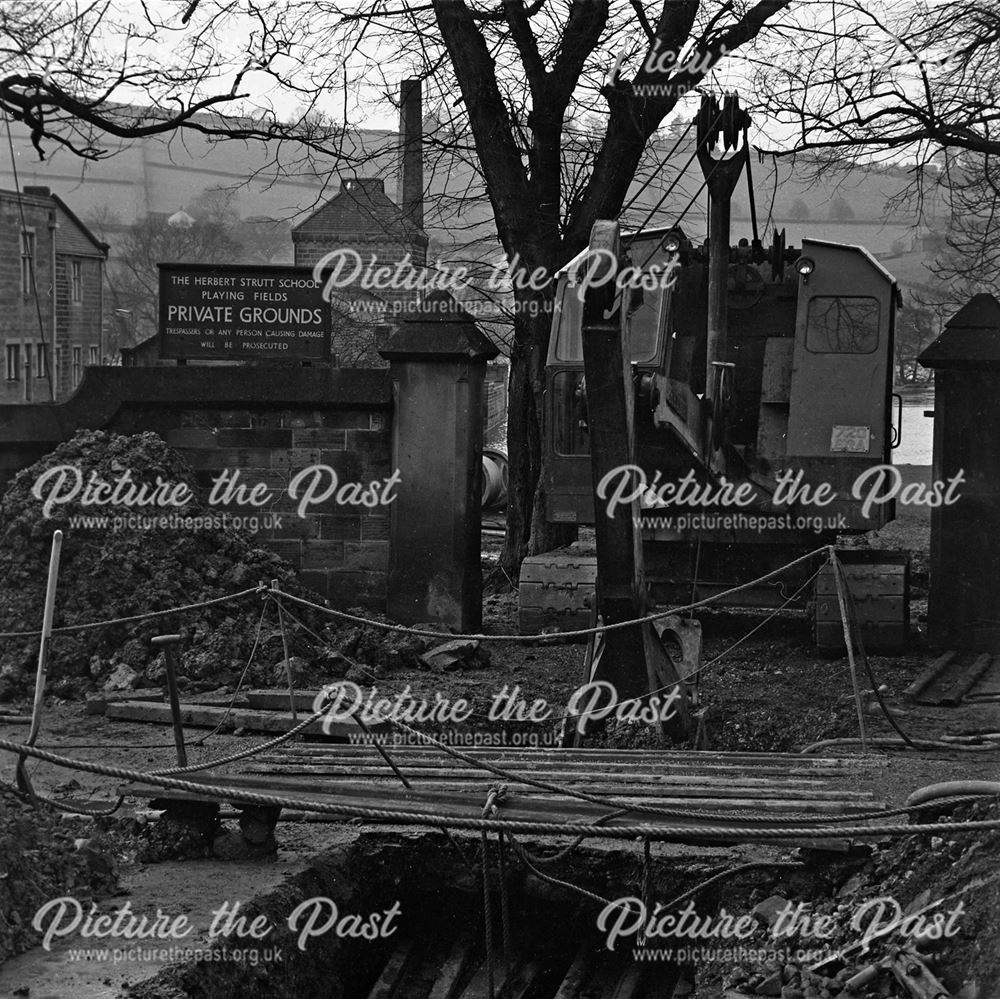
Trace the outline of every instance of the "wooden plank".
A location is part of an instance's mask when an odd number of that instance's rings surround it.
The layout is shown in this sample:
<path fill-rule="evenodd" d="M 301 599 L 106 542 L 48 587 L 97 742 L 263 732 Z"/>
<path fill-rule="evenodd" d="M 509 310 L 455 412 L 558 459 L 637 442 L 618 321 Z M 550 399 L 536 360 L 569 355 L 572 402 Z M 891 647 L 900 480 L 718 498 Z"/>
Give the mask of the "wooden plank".
<path fill-rule="evenodd" d="M 777 798 L 792 800 L 839 800 L 865 802 L 871 800 L 872 792 L 829 789 L 798 788 L 779 783 L 746 787 L 738 785 L 703 786 L 696 783 L 667 785 L 626 783 L 622 782 L 609 783 L 581 780 L 564 780 L 557 785 L 572 790 L 607 796 L 630 796 L 735 799 L 754 801 Z M 399 779 L 390 774 L 375 778 L 360 779 L 349 776 L 328 779 L 304 781 L 308 774 L 275 774 L 259 768 L 245 770 L 246 774 L 267 781 L 273 780 L 284 785 L 289 782 L 304 787 L 323 787 L 332 790 L 346 786 L 374 786 L 388 788 L 400 786 Z M 441 778 L 418 781 L 417 787 L 468 791 L 490 787 L 496 783 L 496 778 L 488 776 L 472 777 L 456 780 Z M 526 785 L 511 786 L 511 793 L 542 795 L 559 793 Z"/>
<path fill-rule="evenodd" d="M 748 809 L 766 801 L 833 801 L 869 808 L 874 798 L 870 791 L 797 791 L 776 786 L 761 790 L 681 788 L 631 787 L 620 783 L 606 784 L 577 783 L 564 785 L 567 790 L 585 792 L 616 801 L 623 799 L 646 799 L 653 800 L 664 798 L 681 801 L 696 801 L 706 799 L 733 803 L 746 801 Z M 321 788 L 327 793 L 336 794 L 353 787 L 376 788 L 390 793 L 401 784 L 395 779 L 372 780 L 301 781 L 293 777 L 279 777 L 263 774 L 245 778 L 275 787 Z M 424 781 L 415 785 L 418 789 L 428 791 L 454 791 L 464 793 L 484 793 L 495 784 L 495 780 L 483 780 L 478 782 Z M 572 797 L 527 786 L 510 787 L 510 794 L 546 797 Z"/>
<path fill-rule="evenodd" d="M 513 963 L 514 973 L 508 995 L 509 999 L 524 999 L 529 995 L 537 995 L 536 981 L 543 970 L 542 962 L 533 960 L 526 962 L 516 954 Z"/>
<path fill-rule="evenodd" d="M 599 772 L 606 775 L 615 773 L 658 776 L 703 774 L 707 777 L 727 779 L 761 779 L 774 776 L 816 781 L 825 776 L 845 776 L 842 770 L 812 770 L 774 766 L 758 767 L 701 766 L 686 764 L 633 763 L 626 761 L 535 762 L 513 762 L 501 768 L 537 775 L 541 773 L 588 773 Z M 381 756 L 362 759 L 326 755 L 297 753 L 294 747 L 287 751 L 272 751 L 259 758 L 269 764 L 310 767 L 317 772 L 342 770 L 356 773 L 391 769 Z M 472 764 L 450 757 L 414 759 L 408 751 L 387 747 L 387 753 L 399 769 L 430 773 L 435 770 L 486 772 L 478 764 L 482 757 Z"/>
<path fill-rule="evenodd" d="M 955 706 L 959 704 L 965 695 L 976 683 L 989 667 L 993 658 L 990 653 L 983 653 L 976 658 L 971 665 L 959 675 L 941 697 L 939 703 L 945 706 Z"/>
<path fill-rule="evenodd" d="M 546 759 L 511 759 L 498 756 L 479 756 L 462 759 L 449 755 L 423 756 L 415 754 L 405 747 L 384 747 L 386 752 L 399 767 L 485 769 L 481 764 L 516 772 L 531 773 L 543 771 L 584 772 L 596 770 L 607 773 L 628 772 L 655 774 L 681 773 L 723 777 L 736 776 L 760 777 L 784 776 L 820 779 L 832 777 L 854 778 L 859 774 L 874 775 L 880 769 L 879 760 L 873 766 L 869 760 L 854 768 L 809 768 L 794 766 L 762 766 L 740 767 L 688 761 L 658 763 L 654 762 L 605 759 L 570 761 Z M 334 753 L 320 754 L 304 754 L 297 751 L 297 747 L 282 747 L 261 758 L 273 763 L 292 762 L 308 765 L 328 765 L 348 767 L 359 770 L 385 767 L 381 754 L 362 757 Z"/>
<path fill-rule="evenodd" d="M 802 789 L 776 784 L 745 789 L 737 787 L 668 786 L 661 788 L 645 785 L 633 787 L 624 782 L 601 784 L 579 782 L 566 784 L 567 789 L 582 790 L 593 787 L 608 788 L 600 793 L 610 797 L 655 796 L 658 791 L 684 798 L 728 798 L 751 801 L 780 798 L 791 800 L 829 800 L 866 802 L 872 799 L 871 791 Z M 377 779 L 353 779 L 349 777 L 320 781 L 308 776 L 253 774 L 196 774 L 190 779 L 220 782 L 249 783 L 255 786 L 281 788 L 293 787 L 304 790 L 322 788 L 331 793 L 338 793 L 345 787 L 369 788 L 382 792 L 402 787 L 397 778 L 388 775 Z M 478 786 L 488 789 L 496 783 L 495 777 L 485 777 L 472 782 L 441 780 L 420 782 L 413 790 L 448 789 L 465 795 Z M 511 795 L 558 795 L 558 793 L 529 786 L 515 786 L 510 788 Z"/>
<path fill-rule="evenodd" d="M 190 727 L 214 728 L 225 719 L 224 728 L 280 733 L 289 731 L 295 723 L 290 712 L 264 711 L 235 708 L 228 711 L 225 707 L 196 705 L 183 702 L 180 706 L 180 724 Z M 171 724 L 170 705 L 128 701 L 107 705 L 106 717 L 113 719 L 160 724 Z M 359 726 L 353 723 L 332 722 L 329 726 L 329 734 L 343 736 L 356 734 Z M 305 728 L 305 733 L 323 735 L 322 720 L 318 720 Z"/>
<path fill-rule="evenodd" d="M 859 801 L 848 801 L 837 799 L 793 798 L 789 797 L 759 798 L 658 796 L 645 794 L 613 794 L 599 791 L 618 807 L 633 805 L 637 807 L 675 808 L 685 810 L 698 809 L 734 813 L 742 811 L 765 812 L 780 814 L 842 814 L 875 810 L 881 806 L 871 798 Z M 349 795 L 359 789 L 368 789 L 371 785 L 346 785 L 339 786 L 311 786 L 316 790 L 334 797 Z M 550 795 L 543 792 L 532 792 L 523 795 L 519 793 L 519 798 L 543 801 L 581 801 L 569 795 Z M 449 793 L 457 789 L 452 785 L 433 785 L 420 788 L 427 793 Z M 491 785 L 484 785 L 478 788 L 459 788 L 464 795 L 473 792 L 484 801 Z M 300 797 L 307 792 L 303 789 L 292 792 L 282 785 L 267 789 L 274 793 L 293 794 Z"/>
<path fill-rule="evenodd" d="M 249 707 L 256 710 L 290 711 L 290 700 L 288 691 L 254 689 L 246 692 L 246 697 Z M 297 711 L 309 714 L 313 713 L 316 698 L 321 692 L 317 690 L 310 691 L 296 691 L 294 695 L 294 702 Z"/>
<path fill-rule="evenodd" d="M 703 824 L 724 828 L 731 823 L 713 819 L 703 823 L 693 819 L 666 819 L 654 816 L 661 826 L 668 821 L 672 827 L 685 830 L 670 837 L 671 841 L 696 845 L 721 845 L 756 842 L 773 844 L 773 840 L 756 838 L 736 820 L 732 824 L 734 831 L 731 839 L 715 837 L 708 839 L 698 835 L 699 826 Z M 217 796 L 192 794 L 187 792 L 162 792 L 140 785 L 126 785 L 119 788 L 119 793 L 154 799 L 201 802 L 219 801 Z M 852 841 L 842 837 L 789 839 L 780 841 L 784 847 L 801 847 L 805 849 L 846 852 L 852 847 Z M 503 816 L 513 820 L 576 822 L 592 822 L 596 816 L 592 814 L 569 816 L 562 814 L 553 814 L 553 808 L 540 813 L 506 809 Z M 315 812 L 314 821 L 328 823 L 344 823 L 350 821 L 350 817 Z M 477 806 L 466 810 L 461 817 L 478 818 L 481 813 Z M 658 822 L 651 822 L 639 815 L 632 823 L 648 825 L 654 830 Z M 609 820 L 601 824 L 607 828 L 623 825 L 622 820 Z M 435 809 L 407 809 L 413 813 L 436 814 Z M 313 795 L 314 799 L 321 801 L 326 800 L 326 795 Z M 340 804 L 346 804 L 341 798 L 330 798 Z M 393 807 L 383 799 L 381 803 L 382 807 Z M 556 839 L 566 834 L 552 834 Z M 546 834 L 536 834 L 541 838 L 548 838 Z M 372 802 L 364 802 L 370 807 Z"/>
<path fill-rule="evenodd" d="M 823 757 L 811 754 L 696 751 L 611 749 L 565 749 L 550 747 L 469 747 L 457 746 L 464 754 L 473 757 L 515 759 L 598 760 L 602 759 L 647 761 L 706 762 L 764 764 L 769 761 L 778 765 L 786 765 L 793 762 L 810 768 L 821 765 L 847 769 L 857 765 L 858 761 L 847 757 Z M 363 744 L 300 743 L 294 749 L 306 753 L 369 756 L 377 752 L 372 746 Z M 408 753 L 418 754 L 439 755 L 444 752 L 439 747 L 404 744 Z M 392 746 L 391 741 L 386 744 L 388 749 Z"/>
<path fill-rule="evenodd" d="M 591 947 L 587 944 L 582 944 L 577 953 L 553 999 L 578 999 L 582 985 L 589 974 L 591 963 Z"/>
<path fill-rule="evenodd" d="M 620 962 L 612 964 L 603 960 L 599 960 L 589 967 L 585 981 L 576 996 L 580 997 L 610 999 L 613 995 L 621 973 Z"/>
<path fill-rule="evenodd" d="M 164 690 L 157 688 L 143 688 L 129 691 L 101 692 L 88 697 L 85 702 L 85 714 L 90 715 L 104 715 L 108 704 L 123 701 L 139 701 L 164 702 Z"/>
<path fill-rule="evenodd" d="M 777 783 L 791 787 L 827 787 L 828 783 L 821 780 L 786 777 L 783 773 L 772 777 L 751 777 L 739 776 L 723 777 L 684 773 L 657 774 L 653 773 L 637 773 L 627 770 L 609 771 L 588 769 L 523 771 L 524 778 L 546 781 L 605 781 L 615 778 L 634 784 L 647 784 L 661 786 L 743 787 L 748 788 L 772 786 Z M 395 772 L 391 766 L 357 768 L 345 766 L 273 763 L 262 759 L 244 768 L 244 772 L 312 776 L 334 779 L 345 777 L 374 779 L 394 776 Z M 490 777 L 497 778 L 489 771 L 471 768 L 453 767 L 419 768 L 394 760 L 400 771 L 410 777 L 421 779 L 480 780 Z"/>
<path fill-rule="evenodd" d="M 491 999 L 505 994 L 506 968 L 499 947 L 495 947 L 492 960 L 493 968 L 494 992 L 490 994 L 488 978 L 489 969 L 485 955 L 480 966 L 476 971 L 460 995 L 461 999 Z"/>
<path fill-rule="evenodd" d="M 404 971 L 414 947 L 412 939 L 405 938 L 400 941 L 390 957 L 368 995 L 368 999 L 392 999 L 403 977 Z"/>
<path fill-rule="evenodd" d="M 635 999 L 645 973 L 644 967 L 640 963 L 636 962 L 628 965 L 623 969 L 611 993 L 611 999 Z"/>
<path fill-rule="evenodd" d="M 940 676 L 955 658 L 958 653 L 954 650 L 949 650 L 940 656 L 903 691 L 903 697 L 911 700 L 915 699 Z"/>
<path fill-rule="evenodd" d="M 389 796 L 387 787 L 368 784 L 318 787 L 313 782 L 271 781 L 261 778 L 192 775 L 190 779 L 207 787 L 230 787 L 303 799 L 390 810 L 416 811 L 428 814 L 480 815 L 487 788 L 480 794 L 470 794 L 467 788 L 459 791 L 434 788 L 394 788 Z M 501 807 L 505 816 L 523 813 L 547 818 L 554 814 L 570 816 L 569 821 L 592 819 L 607 813 L 608 807 L 566 797 L 518 794 L 506 800 Z M 780 808 L 770 808 L 764 799 L 715 799 L 703 799 L 703 807 L 715 810 L 744 808 L 788 813 L 806 811 L 846 813 L 859 807 L 858 803 L 816 800 L 783 800 Z M 608 825 L 631 825 L 639 822 L 686 823 L 686 819 L 662 816 L 643 810 L 643 801 L 615 797 L 615 805 L 636 805 L 631 814 L 620 821 L 611 819 Z M 679 808 L 691 808 L 693 799 L 681 798 L 675 800 Z M 732 821 L 737 825 L 745 820 L 742 815 L 734 814 Z M 877 807 L 876 803 L 868 802 L 865 806 Z M 664 805 L 663 801 L 655 801 L 656 806 Z"/>
<path fill-rule="evenodd" d="M 455 999 L 458 986 L 471 961 L 474 939 L 471 928 L 463 931 L 457 938 L 448 956 L 437 972 L 437 976 L 427 999 Z"/>

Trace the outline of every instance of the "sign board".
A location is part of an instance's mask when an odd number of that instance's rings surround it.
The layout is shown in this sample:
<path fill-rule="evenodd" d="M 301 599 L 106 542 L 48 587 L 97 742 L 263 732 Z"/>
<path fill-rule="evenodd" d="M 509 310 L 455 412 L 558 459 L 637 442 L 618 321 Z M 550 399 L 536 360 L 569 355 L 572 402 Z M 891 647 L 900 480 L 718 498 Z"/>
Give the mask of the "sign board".
<path fill-rule="evenodd" d="M 868 453 L 871 445 L 871 428 L 867 426 L 858 426 L 836 425 L 832 427 L 830 452 Z"/>
<path fill-rule="evenodd" d="M 329 302 L 322 300 L 322 284 L 313 281 L 311 270 L 271 265 L 218 265 L 161 263 L 159 286 L 159 327 L 162 357 L 179 359 L 323 361 L 330 358 L 331 311 Z"/>

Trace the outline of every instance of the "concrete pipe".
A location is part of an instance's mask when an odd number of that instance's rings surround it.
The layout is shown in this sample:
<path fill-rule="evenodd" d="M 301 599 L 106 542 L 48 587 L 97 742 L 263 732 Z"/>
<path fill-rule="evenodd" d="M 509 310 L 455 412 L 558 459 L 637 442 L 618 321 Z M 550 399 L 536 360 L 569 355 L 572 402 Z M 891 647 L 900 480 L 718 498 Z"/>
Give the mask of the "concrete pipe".
<path fill-rule="evenodd" d="M 505 451 L 497 448 L 485 448 L 482 455 L 482 508 L 486 509 L 499 507 L 505 505 L 507 500 L 509 475 L 507 455 Z"/>

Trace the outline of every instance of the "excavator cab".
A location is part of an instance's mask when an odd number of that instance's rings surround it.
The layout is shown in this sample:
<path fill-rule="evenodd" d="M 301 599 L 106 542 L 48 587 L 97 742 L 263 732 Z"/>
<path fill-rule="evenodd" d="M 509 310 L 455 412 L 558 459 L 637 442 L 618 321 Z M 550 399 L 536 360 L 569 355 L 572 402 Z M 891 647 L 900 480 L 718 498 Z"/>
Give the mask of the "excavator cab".
<path fill-rule="evenodd" d="M 774 529 L 697 516 L 734 511 L 670 507 L 662 514 L 688 514 L 688 520 L 656 515 L 655 503 L 644 503 L 643 538 L 647 579 L 658 603 L 685 603 L 692 595 L 729 589 L 845 535 L 879 528 L 895 516 L 892 502 L 876 504 L 866 512 L 852 490 L 855 482 L 889 463 L 899 435 L 892 422 L 893 332 L 900 293 L 892 276 L 862 247 L 805 239 L 799 249 L 776 240 L 774 251 L 755 261 L 746 246 L 730 247 L 728 334 L 723 358 L 726 397 L 722 404 L 705 400 L 707 248 L 684 245 L 671 285 L 621 294 L 619 316 L 624 329 L 633 383 L 636 463 L 652 476 L 674 481 L 691 472 L 701 483 L 750 482 L 757 496 L 750 513 L 774 516 Z M 574 269 L 584 265 L 583 253 L 559 273 L 546 376 L 546 516 L 551 523 L 594 524 L 595 508 L 582 345 L 582 303 L 574 285 Z M 587 626 L 585 606 L 594 571 L 577 551 L 528 559 L 522 569 L 522 631 Z M 858 567 L 888 594 L 871 613 L 883 615 L 885 627 L 871 638 L 872 646 L 892 647 L 906 631 L 907 575 L 902 560 L 886 556 L 889 567 Z M 823 506 L 802 502 L 773 504 L 778 478 L 792 472 L 808 490 L 827 484 L 837 497 Z M 670 229 L 623 235 L 633 261 L 669 259 Z M 794 580 L 742 592 L 740 602 L 757 606 L 778 606 Z"/>
<path fill-rule="evenodd" d="M 705 481 L 748 481 L 758 490 L 760 508 L 767 508 L 779 477 L 790 470 L 802 473 L 802 484 L 815 489 L 826 482 L 838 497 L 826 507 L 798 513 L 824 513 L 840 533 L 863 532 L 883 526 L 895 515 L 891 503 L 877 505 L 862 517 L 862 503 L 851 494 L 855 480 L 875 467 L 889 463 L 896 434 L 891 419 L 893 335 L 898 291 L 893 277 L 861 247 L 806 239 L 801 249 L 783 249 L 783 267 L 754 264 L 740 245 L 731 249 L 727 354 L 718 362 L 727 380 L 724 409 L 705 402 L 705 255 L 692 248 L 671 270 L 672 282 L 621 292 L 620 319 L 631 356 L 639 463 L 676 477 L 692 469 Z M 559 273 L 547 367 L 548 518 L 552 522 L 593 523 L 593 502 L 581 331 L 582 304 L 577 273 L 586 263 L 584 252 Z M 663 230 L 628 235 L 632 257 L 671 265 Z M 816 540 L 816 521 L 802 529 Z M 648 529 L 665 540 L 668 532 Z"/>
<path fill-rule="evenodd" d="M 552 522 L 581 523 L 591 521 L 593 507 L 582 335 L 583 306 L 589 251 L 582 251 L 558 272 L 546 373 L 547 437 L 550 458 L 549 475 L 550 499 L 547 514 Z M 619 315 L 640 395 L 647 396 L 655 375 L 668 371 L 670 361 L 673 273 L 676 267 L 676 255 L 660 250 L 648 261 L 646 286 L 622 288 Z"/>
<path fill-rule="evenodd" d="M 776 232 L 769 250 L 759 241 L 750 182 L 752 235 L 731 245 L 731 196 L 744 171 L 750 181 L 749 120 L 732 94 L 720 105 L 706 94 L 697 119 L 697 152 L 710 202 L 708 240 L 694 247 L 677 228 L 624 233 L 615 246 L 628 257 L 611 268 L 619 294 L 600 293 L 604 316 L 587 327 L 605 344 L 611 315 L 622 325 L 614 346 L 626 381 L 628 421 L 609 434 L 596 416 L 591 428 L 584 370 L 584 298 L 580 289 L 594 273 L 589 248 L 559 272 L 546 378 L 546 517 L 550 523 L 605 524 L 595 520 L 595 484 L 614 474 L 636 508 L 651 599 L 674 604 L 739 587 L 739 603 L 783 607 L 797 580 L 760 581 L 841 535 L 878 529 L 895 515 L 892 503 L 867 504 L 856 484 L 882 473 L 900 436 L 892 424 L 893 333 L 899 293 L 893 277 L 862 248 L 808 238 L 800 248 L 786 246 L 784 234 Z M 582 547 L 558 556 L 537 556 L 521 565 L 521 630 L 582 627 L 588 622 L 581 609 L 595 573 Z M 858 592 L 870 604 L 873 645 L 904 638 L 908 625 L 906 570 L 877 566 Z M 596 339 L 585 344 L 595 391 L 606 403 L 615 376 L 600 360 Z M 749 501 L 736 510 L 716 498 L 738 488 Z M 693 485 L 682 500 L 676 483 Z"/>

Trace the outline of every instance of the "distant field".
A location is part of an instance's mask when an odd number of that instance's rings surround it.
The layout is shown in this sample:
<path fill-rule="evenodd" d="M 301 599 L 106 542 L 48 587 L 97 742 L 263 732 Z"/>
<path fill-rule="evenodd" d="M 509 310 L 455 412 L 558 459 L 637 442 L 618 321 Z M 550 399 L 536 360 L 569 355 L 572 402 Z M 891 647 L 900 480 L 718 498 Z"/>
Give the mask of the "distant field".
<path fill-rule="evenodd" d="M 897 390 L 903 397 L 902 418 L 902 439 L 900 445 L 893 453 L 893 463 L 900 465 L 931 465 L 933 454 L 933 419 L 924 415 L 925 410 L 933 409 L 934 401 L 933 388 L 924 386 L 907 386 Z"/>

